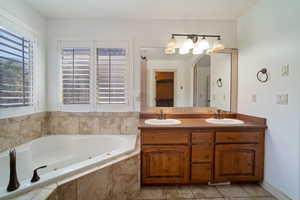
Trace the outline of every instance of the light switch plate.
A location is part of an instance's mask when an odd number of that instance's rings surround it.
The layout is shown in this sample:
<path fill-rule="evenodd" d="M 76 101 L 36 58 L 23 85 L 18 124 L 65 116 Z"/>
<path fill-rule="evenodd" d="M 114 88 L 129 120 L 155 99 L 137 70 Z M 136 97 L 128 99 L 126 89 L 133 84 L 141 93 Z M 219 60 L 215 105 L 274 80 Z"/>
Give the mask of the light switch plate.
<path fill-rule="evenodd" d="M 289 64 L 286 64 L 282 66 L 281 71 L 281 75 L 284 76 L 289 76 Z"/>
<path fill-rule="evenodd" d="M 288 94 L 285 94 L 281 95 L 281 104 L 287 105 L 288 103 Z"/>
<path fill-rule="evenodd" d="M 253 103 L 256 103 L 257 99 L 257 98 L 256 94 L 252 94 L 251 99 Z"/>

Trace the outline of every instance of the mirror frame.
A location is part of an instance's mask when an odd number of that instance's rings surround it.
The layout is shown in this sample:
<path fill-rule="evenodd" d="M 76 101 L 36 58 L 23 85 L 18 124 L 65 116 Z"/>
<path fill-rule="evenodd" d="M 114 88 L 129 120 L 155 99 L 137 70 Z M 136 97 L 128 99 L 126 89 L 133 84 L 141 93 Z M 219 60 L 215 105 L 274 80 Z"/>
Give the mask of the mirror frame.
<path fill-rule="evenodd" d="M 230 112 L 237 112 L 238 100 L 238 49 L 234 48 L 225 48 L 224 50 L 220 50 L 213 52 L 216 53 L 230 54 L 231 58 L 231 77 L 230 96 Z"/>
<path fill-rule="evenodd" d="M 231 58 L 231 86 L 230 95 L 231 93 L 230 102 L 230 112 L 236 113 L 237 112 L 238 102 L 238 49 L 236 48 L 225 48 L 224 50 L 220 50 L 213 52 L 216 53 L 221 53 L 230 54 Z M 154 46 L 152 45 L 145 45 L 147 44 L 141 45 L 137 45 L 139 46 L 137 54 L 140 55 L 140 50 L 142 48 L 146 48 L 147 46 L 151 46 L 147 48 L 162 48 L 159 42 L 159 44 Z M 137 60 L 135 61 L 139 64 L 141 64 L 140 57 L 141 56 L 139 56 Z M 142 103 L 140 103 L 139 108 L 140 110 L 144 109 L 142 107 Z M 142 85 L 141 81 L 143 80 L 140 80 L 141 86 L 140 85 L 140 90 L 142 90 Z"/>

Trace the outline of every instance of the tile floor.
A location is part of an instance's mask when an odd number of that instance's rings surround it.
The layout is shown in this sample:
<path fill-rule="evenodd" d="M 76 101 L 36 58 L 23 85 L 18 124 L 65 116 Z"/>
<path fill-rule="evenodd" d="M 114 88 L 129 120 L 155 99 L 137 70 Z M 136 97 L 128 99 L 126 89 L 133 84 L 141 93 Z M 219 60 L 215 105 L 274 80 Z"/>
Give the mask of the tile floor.
<path fill-rule="evenodd" d="M 142 187 L 140 192 L 137 195 L 134 200 L 186 200 L 232 200 L 277 200 L 271 194 L 258 185 L 236 185 L 214 186 L 207 186 L 203 185 L 199 186 L 162 186 L 160 187 L 156 186 L 152 186 Z"/>

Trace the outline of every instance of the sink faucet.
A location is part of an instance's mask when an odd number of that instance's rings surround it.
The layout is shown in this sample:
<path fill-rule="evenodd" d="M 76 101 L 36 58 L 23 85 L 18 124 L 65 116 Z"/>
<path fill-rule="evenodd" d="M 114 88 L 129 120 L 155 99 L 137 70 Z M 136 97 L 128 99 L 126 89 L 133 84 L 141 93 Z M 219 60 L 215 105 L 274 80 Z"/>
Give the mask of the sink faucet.
<path fill-rule="evenodd" d="M 159 118 L 157 118 L 161 120 L 166 119 L 166 114 L 164 114 L 162 109 L 161 108 Z"/>
<path fill-rule="evenodd" d="M 10 161 L 10 174 L 9 183 L 7 187 L 7 191 L 10 192 L 15 190 L 19 188 L 20 185 L 18 180 L 16 166 L 16 151 L 13 147 L 13 149 L 10 149 L 9 153 Z"/>
<path fill-rule="evenodd" d="M 223 114 L 221 109 L 217 109 L 217 112 L 215 116 L 216 119 L 224 119 L 224 114 Z"/>

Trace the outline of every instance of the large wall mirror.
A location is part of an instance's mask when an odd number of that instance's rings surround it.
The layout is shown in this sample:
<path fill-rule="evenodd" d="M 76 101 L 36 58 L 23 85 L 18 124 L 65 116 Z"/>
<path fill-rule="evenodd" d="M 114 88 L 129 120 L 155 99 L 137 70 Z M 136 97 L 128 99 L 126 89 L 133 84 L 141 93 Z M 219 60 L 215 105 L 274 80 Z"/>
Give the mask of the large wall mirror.
<path fill-rule="evenodd" d="M 141 57 L 141 104 L 142 108 L 153 107 L 212 107 L 227 111 L 236 112 L 237 108 L 237 61 L 238 53 L 237 49 L 226 49 L 212 53 L 199 55 L 187 54 L 184 55 L 176 54 L 169 55 L 164 53 L 164 48 L 155 48 L 144 48 L 140 49 Z"/>

